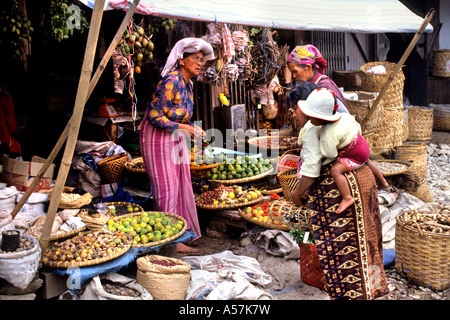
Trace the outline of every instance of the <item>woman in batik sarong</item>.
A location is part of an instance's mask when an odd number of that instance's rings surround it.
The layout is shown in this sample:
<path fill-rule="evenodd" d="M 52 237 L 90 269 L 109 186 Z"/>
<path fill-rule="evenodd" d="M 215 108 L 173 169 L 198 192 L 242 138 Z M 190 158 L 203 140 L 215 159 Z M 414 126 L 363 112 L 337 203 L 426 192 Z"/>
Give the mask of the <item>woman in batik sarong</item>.
<path fill-rule="evenodd" d="M 308 44 L 306 45 L 296 46 L 291 52 L 288 57 L 287 62 L 288 69 L 290 70 L 295 83 L 299 84 L 307 82 L 311 82 L 316 84 L 321 88 L 327 88 L 335 93 L 339 103 L 338 112 L 346 112 L 349 108 L 347 103 L 343 95 L 334 81 L 323 73 L 327 68 L 327 62 L 315 46 Z"/>
<path fill-rule="evenodd" d="M 338 113 L 334 95 L 329 89 L 315 89 L 305 101 L 298 101 L 299 108 L 311 121 L 314 125 L 322 125 L 319 135 L 320 151 L 323 156 L 319 178 L 304 181 L 300 180 L 298 188 L 303 191 L 293 196 L 294 203 L 301 207 L 302 203 L 301 197 L 305 189 L 309 191 L 307 207 L 311 218 L 311 228 L 313 232 L 321 265 L 327 282 L 325 289 L 332 299 L 375 299 L 387 293 L 387 286 L 383 263 L 381 221 L 377 197 L 377 183 L 374 175 L 379 176 L 380 181 L 386 181 L 377 168 L 371 169 L 371 163 L 367 160 L 370 152 L 358 129 L 359 125 L 354 125 L 354 117 L 346 113 Z M 336 175 L 333 168 L 343 165 L 341 161 L 352 164 L 352 170 L 348 170 L 343 174 Z M 341 206 L 346 186 L 353 200 L 344 210 Z M 364 158 L 358 158 L 364 154 Z"/>
<path fill-rule="evenodd" d="M 187 143 L 189 136 L 194 139 L 194 135 L 202 137 L 205 133 L 201 128 L 192 124 L 191 120 L 194 110 L 192 78 L 198 76 L 205 61 L 215 58 L 210 44 L 199 38 L 184 38 L 176 43 L 171 51 L 161 74 L 162 78 L 158 85 L 148 106 L 140 130 L 140 149 L 152 188 L 155 210 L 177 214 L 187 220 L 188 229 L 197 235 L 194 240 L 201 236 L 191 180 L 190 167 L 190 147 Z M 196 250 L 179 242 L 176 249 L 180 252 L 195 252 Z"/>

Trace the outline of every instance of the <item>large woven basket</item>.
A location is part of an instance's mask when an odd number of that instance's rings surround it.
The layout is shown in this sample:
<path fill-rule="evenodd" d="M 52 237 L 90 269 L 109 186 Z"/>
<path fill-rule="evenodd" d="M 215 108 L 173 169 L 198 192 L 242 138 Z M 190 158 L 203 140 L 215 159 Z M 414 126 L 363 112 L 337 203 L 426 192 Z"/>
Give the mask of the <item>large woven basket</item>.
<path fill-rule="evenodd" d="M 349 109 L 350 114 L 354 115 L 357 122 L 361 124 L 364 119 L 371 108 L 377 96 L 376 92 L 353 91 L 355 92 L 349 91 L 345 93 L 355 93 L 358 97 L 358 99 L 346 99 Z M 362 128 L 362 133 L 365 134 L 370 133 L 380 126 L 384 125 L 385 122 L 383 110 L 383 105 L 382 100 L 374 112 Z"/>
<path fill-rule="evenodd" d="M 408 140 L 413 141 L 424 141 L 431 140 L 432 136 L 433 126 L 433 109 L 425 107 L 408 107 L 408 126 L 409 130 L 408 135 Z"/>
<path fill-rule="evenodd" d="M 130 186 L 137 188 L 141 190 L 149 191 L 151 189 L 151 185 L 149 181 L 148 175 L 142 157 L 137 157 L 132 160 L 127 162 L 124 167 L 125 167 L 125 176 Z"/>
<path fill-rule="evenodd" d="M 435 49 L 434 51 L 433 49 L 432 64 L 432 75 L 436 77 L 450 77 L 450 49 Z"/>
<path fill-rule="evenodd" d="M 411 172 L 415 173 L 418 177 L 426 179 L 427 177 L 427 167 L 428 163 L 427 154 L 427 145 L 423 143 L 419 144 L 404 144 L 397 147 L 397 159 L 412 163 L 410 170 Z"/>
<path fill-rule="evenodd" d="M 106 158 L 98 162 L 97 167 L 101 177 L 104 182 L 109 183 L 121 182 L 124 178 L 125 170 L 125 165 L 128 161 L 128 156 L 126 152 L 123 152 Z"/>
<path fill-rule="evenodd" d="M 384 128 L 384 133 L 388 136 L 393 147 L 396 147 L 403 144 L 403 142 L 407 140 L 408 136 L 406 131 L 405 133 L 406 126 L 405 125 L 405 116 L 403 103 L 395 105 L 386 105 L 383 110 L 384 116 L 386 120 L 386 125 L 382 129 L 380 133 L 383 134 L 383 130 Z"/>
<path fill-rule="evenodd" d="M 394 63 L 383 61 L 379 61 L 375 62 L 370 62 L 365 64 L 360 68 L 362 85 L 362 90 L 368 92 L 380 92 L 387 81 L 391 73 L 396 66 L 396 64 Z M 403 100 L 403 92 L 405 76 L 401 68 L 397 73 L 394 79 L 391 83 L 384 95 L 382 100 L 384 107 L 394 105 L 402 104 Z M 386 73 L 381 74 L 377 74 L 367 73 L 368 70 L 376 66 L 379 66 L 382 65 L 386 68 Z"/>
<path fill-rule="evenodd" d="M 450 287 L 450 235 L 430 232 L 416 229 L 405 217 L 409 212 L 403 212 L 397 216 L 396 220 L 395 243 L 395 266 L 397 270 L 410 280 L 419 285 L 439 291 L 444 290 Z"/>
<path fill-rule="evenodd" d="M 283 193 L 285 197 L 288 201 L 292 202 L 292 198 L 291 194 L 293 190 L 294 191 L 297 186 L 299 182 L 297 178 L 297 168 L 290 168 L 277 173 L 277 177 L 279 181 L 283 191 Z"/>
<path fill-rule="evenodd" d="M 430 105 L 433 109 L 433 129 L 437 131 L 445 131 L 450 132 L 450 105 L 437 104 L 435 105 Z"/>

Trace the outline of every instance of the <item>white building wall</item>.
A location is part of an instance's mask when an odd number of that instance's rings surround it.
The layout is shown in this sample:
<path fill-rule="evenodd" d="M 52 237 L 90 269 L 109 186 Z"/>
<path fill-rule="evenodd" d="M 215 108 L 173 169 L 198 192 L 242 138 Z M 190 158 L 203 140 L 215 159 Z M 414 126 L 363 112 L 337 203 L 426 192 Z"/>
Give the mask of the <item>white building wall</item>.
<path fill-rule="evenodd" d="M 439 35 L 439 49 L 450 49 L 450 1 L 448 0 L 440 0 L 439 19 L 443 24 L 442 25 Z"/>

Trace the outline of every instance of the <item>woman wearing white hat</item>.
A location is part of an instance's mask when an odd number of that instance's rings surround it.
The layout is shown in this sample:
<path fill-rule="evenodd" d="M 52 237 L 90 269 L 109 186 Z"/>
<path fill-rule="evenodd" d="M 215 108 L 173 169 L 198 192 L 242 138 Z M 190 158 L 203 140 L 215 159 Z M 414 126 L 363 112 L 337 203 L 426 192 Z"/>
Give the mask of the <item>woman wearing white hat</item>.
<path fill-rule="evenodd" d="M 325 290 L 332 300 L 370 300 L 379 298 L 389 293 L 383 262 L 382 229 L 380 212 L 377 197 L 377 184 L 376 180 L 380 180 L 380 187 L 387 187 L 387 183 L 381 173 L 368 159 L 370 152 L 368 145 L 360 133 L 360 126 L 350 114 L 336 112 L 337 108 L 334 93 L 327 89 L 321 88 L 313 91 L 306 100 L 299 101 L 298 106 L 301 112 L 309 118 L 313 125 L 322 126 L 319 133 L 319 148 L 308 148 L 322 154 L 321 172 L 317 178 L 301 179 L 294 200 L 295 205 L 302 205 L 301 197 L 307 189 L 309 193 L 306 206 L 310 215 L 311 229 L 315 239 L 318 256 L 326 281 Z M 349 194 L 351 199 L 347 201 L 346 194 Z"/>
<path fill-rule="evenodd" d="M 369 160 L 370 150 L 368 143 L 361 134 L 361 128 L 359 124 L 351 114 L 337 112 L 337 105 L 335 95 L 333 91 L 323 88 L 319 88 L 312 92 L 305 101 L 299 101 L 298 105 L 302 113 L 309 117 L 313 125 L 323 127 L 320 131 L 320 152 L 325 159 L 323 164 L 330 163 L 333 159 L 337 159 L 337 163 L 331 168 L 331 173 L 339 189 L 342 196 L 342 200 L 335 212 L 340 213 L 354 203 L 347 180 L 344 175 L 344 173 L 361 168 L 365 163 L 370 167 L 381 188 L 387 188 L 388 184 L 381 172 L 375 164 Z"/>
<path fill-rule="evenodd" d="M 194 133 L 204 136 L 204 131 L 199 127 L 194 125 L 190 120 L 194 112 L 193 85 L 191 79 L 199 75 L 205 61 L 214 59 L 213 49 L 210 44 L 200 38 L 184 38 L 176 43 L 171 51 L 161 74 L 162 78 L 158 85 L 148 106 L 140 130 L 140 149 L 152 189 L 155 206 L 155 210 L 181 215 L 187 222 L 189 230 L 193 231 L 196 235 L 195 239 L 201 236 L 192 186 L 190 171 L 190 154 L 185 135 L 179 133 L 179 128 L 194 138 Z M 181 252 L 193 252 L 197 251 L 179 242 L 177 249 Z"/>

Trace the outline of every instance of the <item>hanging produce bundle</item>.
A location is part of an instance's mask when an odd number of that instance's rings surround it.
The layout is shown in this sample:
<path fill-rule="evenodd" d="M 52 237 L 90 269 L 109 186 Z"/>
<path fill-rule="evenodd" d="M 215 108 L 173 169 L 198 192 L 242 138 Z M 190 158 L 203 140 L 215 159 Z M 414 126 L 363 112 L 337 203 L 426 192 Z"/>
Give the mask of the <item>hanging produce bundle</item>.
<path fill-rule="evenodd" d="M 78 6 L 72 4 L 66 0 L 50 1 L 49 13 L 49 17 L 48 21 L 50 22 L 51 30 L 50 37 L 54 40 L 58 42 L 65 40 L 74 35 L 75 30 L 76 31 L 82 34 L 88 30 L 89 24 L 86 18 L 86 13 Z"/>
<path fill-rule="evenodd" d="M 251 59 L 251 76 L 250 78 L 253 86 L 269 83 L 285 65 L 285 55 L 288 51 L 289 47 L 286 45 L 280 48 L 274 40 L 271 35 L 270 29 L 265 29 L 260 40 L 252 46 L 250 51 Z"/>
<path fill-rule="evenodd" d="M 31 21 L 27 18 L 25 13 L 19 13 L 17 10 L 17 6 L 13 6 L 13 8 L 9 10 L 2 10 L 0 18 L 0 26 L 1 34 L 0 38 L 7 47 L 7 50 L 11 51 L 12 57 L 17 58 L 21 57 L 22 54 L 29 55 L 29 44 L 31 41 L 31 34 L 34 30 L 31 25 Z"/>
<path fill-rule="evenodd" d="M 144 62 L 154 59 L 153 58 L 154 43 L 151 41 L 153 34 L 149 36 L 145 31 L 143 27 L 137 25 L 132 22 L 128 29 L 124 33 L 121 39 L 118 44 L 118 47 L 123 56 L 128 59 L 131 57 L 131 63 L 133 66 L 134 72 L 139 74 L 141 72 L 141 68 Z"/>
<path fill-rule="evenodd" d="M 157 34 L 161 32 L 163 32 L 167 35 L 168 34 L 170 30 L 174 29 L 177 20 L 172 18 L 168 18 L 152 17 L 151 24 L 147 25 L 146 30 L 147 33 L 152 34 Z"/>

